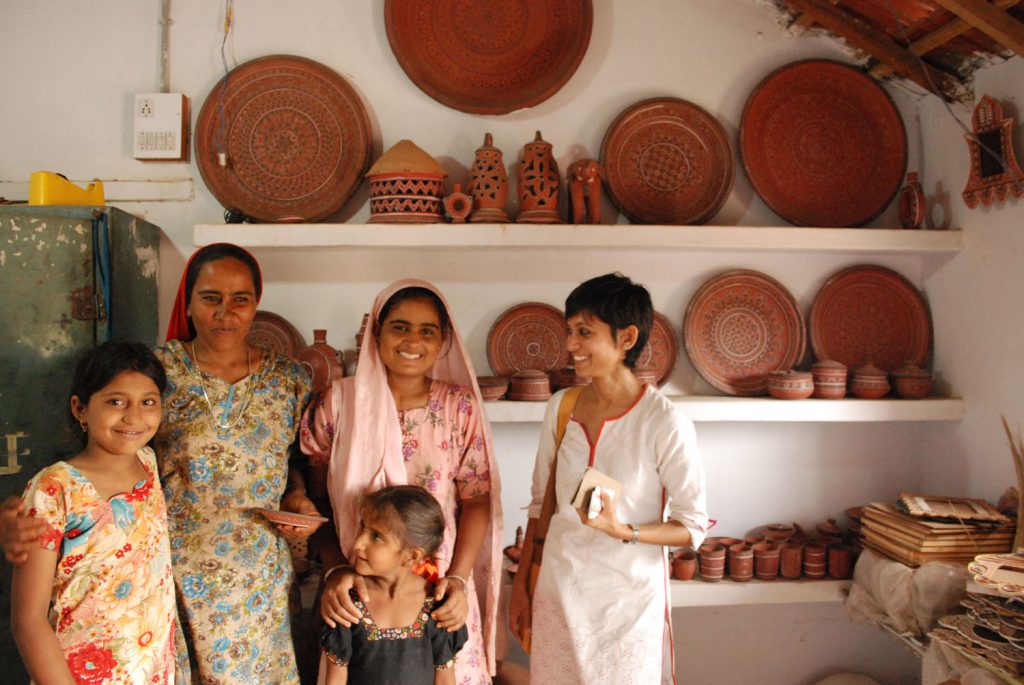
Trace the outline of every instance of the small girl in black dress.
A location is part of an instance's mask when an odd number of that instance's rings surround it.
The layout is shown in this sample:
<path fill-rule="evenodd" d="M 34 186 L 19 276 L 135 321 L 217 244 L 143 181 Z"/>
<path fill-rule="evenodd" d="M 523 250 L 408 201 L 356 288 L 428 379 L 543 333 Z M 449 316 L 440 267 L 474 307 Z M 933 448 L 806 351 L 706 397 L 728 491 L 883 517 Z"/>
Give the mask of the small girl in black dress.
<path fill-rule="evenodd" d="M 436 608 L 432 579 L 425 577 L 424 569 L 431 569 L 431 558 L 441 543 L 444 531 L 444 515 L 436 499 L 422 487 L 405 485 L 387 487 L 367 495 L 362 502 L 360 525 L 350 558 L 356 572 L 365 577 L 368 596 L 365 602 L 353 594 L 353 600 L 362 612 L 362 619 L 350 627 L 323 628 L 321 640 L 327 659 L 326 685 L 373 685 L 378 684 L 427 685 L 454 685 L 454 657 L 468 639 L 465 626 L 454 632 L 439 628 L 429 614 Z"/>

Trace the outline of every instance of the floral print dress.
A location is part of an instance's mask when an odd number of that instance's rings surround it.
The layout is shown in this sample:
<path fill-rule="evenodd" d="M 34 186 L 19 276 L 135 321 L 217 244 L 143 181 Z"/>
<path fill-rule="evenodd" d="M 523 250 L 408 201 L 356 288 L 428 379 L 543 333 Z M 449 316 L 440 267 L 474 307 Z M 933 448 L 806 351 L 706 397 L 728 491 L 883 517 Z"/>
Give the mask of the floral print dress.
<path fill-rule="evenodd" d="M 436 557 L 442 576 L 450 564 L 454 551 L 459 501 L 490 493 L 491 484 L 482 423 L 482 408 L 477 405 L 471 392 L 455 384 L 434 380 L 430 384 L 427 405 L 399 412 L 402 435 L 402 450 L 407 469 L 408 483 L 421 486 L 431 492 L 441 505 L 445 515 L 445 535 Z M 482 619 L 474 581 L 471 576 L 468 589 L 469 613 L 467 619 L 468 641 L 455 658 L 456 682 L 460 685 L 477 685 L 491 682 L 484 653 Z M 324 393 L 305 419 L 302 429 L 302 446 L 314 464 L 329 459 L 337 418 L 343 415 L 342 408 L 332 406 L 331 393 Z"/>
<path fill-rule="evenodd" d="M 28 484 L 23 498 L 30 516 L 43 518 L 51 527 L 43 538 L 45 548 L 60 553 L 54 579 L 50 620 L 75 682 L 83 685 L 144 683 L 158 685 L 174 683 L 174 638 L 176 613 L 164 498 L 157 481 L 155 456 L 150 448 L 144 448 L 137 453 L 149 476 L 135 485 L 131 491 L 104 500 L 85 476 L 69 463 L 60 461 L 40 471 Z"/>
<path fill-rule="evenodd" d="M 199 370 L 178 340 L 157 351 L 167 370 L 168 386 L 163 399 L 165 417 L 155 440 L 169 516 L 170 544 L 182 625 L 192 661 L 191 678 L 206 685 L 295 685 L 299 682 L 290 624 L 289 599 L 294 577 L 288 544 L 254 508 L 277 509 L 287 483 L 289 454 L 310 389 L 309 378 L 296 362 L 264 349 L 258 369 L 234 385 L 204 372 L 200 383 Z"/>

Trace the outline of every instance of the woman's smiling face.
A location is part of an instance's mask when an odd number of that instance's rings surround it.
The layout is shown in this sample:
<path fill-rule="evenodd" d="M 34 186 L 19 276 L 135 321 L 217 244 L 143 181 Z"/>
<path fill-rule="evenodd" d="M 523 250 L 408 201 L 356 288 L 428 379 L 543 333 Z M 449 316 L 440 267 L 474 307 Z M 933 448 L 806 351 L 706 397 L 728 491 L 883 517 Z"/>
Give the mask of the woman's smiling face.
<path fill-rule="evenodd" d="M 422 298 L 411 298 L 403 300 L 391 308 L 380 328 L 378 343 L 381 358 L 390 376 L 411 377 L 421 377 L 426 375 L 436 360 L 444 341 L 444 336 L 437 309 L 430 300 Z"/>

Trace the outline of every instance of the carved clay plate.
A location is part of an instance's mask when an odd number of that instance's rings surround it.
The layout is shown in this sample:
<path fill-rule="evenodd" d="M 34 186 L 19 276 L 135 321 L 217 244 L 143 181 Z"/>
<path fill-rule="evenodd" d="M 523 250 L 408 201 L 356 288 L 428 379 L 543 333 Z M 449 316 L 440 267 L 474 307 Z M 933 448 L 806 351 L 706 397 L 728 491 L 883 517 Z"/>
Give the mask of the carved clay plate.
<path fill-rule="evenodd" d="M 932 340 L 929 309 L 918 290 L 903 276 L 885 267 L 870 265 L 859 265 L 842 270 L 831 277 L 818 292 L 812 305 L 809 321 L 811 345 L 818 360 L 829 359 L 841 362 L 851 370 L 868 362 L 890 372 L 908 363 L 923 367 L 929 358 Z"/>
<path fill-rule="evenodd" d="M 304 347 L 305 343 L 301 335 L 293 325 L 281 316 L 268 311 L 260 310 L 255 314 L 247 340 L 251 344 L 267 348 L 274 352 L 278 352 L 292 358 L 296 357 L 300 349 Z"/>
<path fill-rule="evenodd" d="M 510 377 L 518 371 L 531 369 L 546 372 L 568 366 L 570 357 L 566 344 L 568 326 L 562 312 L 554 307 L 542 303 L 530 302 L 514 306 L 499 316 L 489 331 L 487 341 L 487 354 L 489 363 L 495 375 Z"/>
<path fill-rule="evenodd" d="M 372 140 L 368 115 L 357 93 L 342 76 L 320 63 L 300 57 L 277 55 L 252 60 L 237 67 L 218 83 L 203 104 L 195 128 L 196 161 L 205 184 L 224 207 L 238 210 L 254 219 L 266 222 L 310 222 L 327 218 L 339 211 L 360 183 L 370 157 Z M 221 151 L 227 154 L 227 166 L 221 166 L 217 157 Z"/>
<path fill-rule="evenodd" d="M 392 50 L 402 68 L 412 81 L 429 96 L 448 107 L 475 114 L 503 114 L 537 105 L 558 91 L 576 71 L 589 44 L 593 19 L 592 0 L 503 0 L 499 2 L 466 2 L 462 0 L 387 0 L 385 7 L 385 25 Z"/>
<path fill-rule="evenodd" d="M 1024 556 L 1017 554 L 999 554 L 997 555 L 979 555 L 968 566 L 968 572 L 972 574 L 976 583 L 987 587 L 992 588 L 1005 595 L 1014 596 L 1024 595 Z"/>
<path fill-rule="evenodd" d="M 769 372 L 790 369 L 802 359 L 806 345 L 806 330 L 795 299 L 781 284 L 765 274 L 750 270 L 731 270 L 718 275 L 704 283 L 691 299 L 684 316 L 683 337 L 686 352 L 698 373 L 712 386 L 730 395 L 753 396 L 766 394 Z"/>
<path fill-rule="evenodd" d="M 778 216 L 797 225 L 833 227 L 859 226 L 880 215 L 901 187 L 907 156 L 906 134 L 900 114 L 883 88 L 858 69 L 830 60 L 810 60 L 793 63 L 771 73 L 757 86 L 748 99 L 740 123 L 740 145 L 742 162 L 757 193 Z"/>
<path fill-rule="evenodd" d="M 657 385 L 661 386 L 668 380 L 674 367 L 678 352 L 676 337 L 671 324 L 664 315 L 655 312 L 649 340 L 637 360 L 636 368 L 654 368 L 657 373 Z"/>
<path fill-rule="evenodd" d="M 726 201 L 734 179 L 734 158 L 728 135 L 716 118 L 697 105 L 677 98 L 657 98 L 639 102 L 624 110 L 610 126 L 602 143 L 601 160 L 606 171 L 609 193 L 616 206 L 634 222 L 657 224 L 701 224 L 713 217 Z"/>

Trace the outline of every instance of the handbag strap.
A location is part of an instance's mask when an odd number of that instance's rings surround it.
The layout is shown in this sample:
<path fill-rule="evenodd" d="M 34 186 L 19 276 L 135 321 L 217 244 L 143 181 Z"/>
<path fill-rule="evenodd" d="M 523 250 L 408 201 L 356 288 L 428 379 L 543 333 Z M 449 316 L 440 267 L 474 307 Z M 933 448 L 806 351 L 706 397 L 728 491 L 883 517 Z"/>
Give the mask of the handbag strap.
<path fill-rule="evenodd" d="M 578 401 L 583 386 L 577 386 L 567 390 L 561 399 L 558 411 L 554 451 L 551 468 L 539 519 L 535 529 L 534 546 L 543 545 L 555 507 L 555 481 L 558 449 L 563 438 L 571 415 Z"/>

